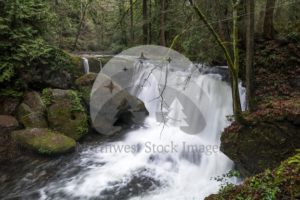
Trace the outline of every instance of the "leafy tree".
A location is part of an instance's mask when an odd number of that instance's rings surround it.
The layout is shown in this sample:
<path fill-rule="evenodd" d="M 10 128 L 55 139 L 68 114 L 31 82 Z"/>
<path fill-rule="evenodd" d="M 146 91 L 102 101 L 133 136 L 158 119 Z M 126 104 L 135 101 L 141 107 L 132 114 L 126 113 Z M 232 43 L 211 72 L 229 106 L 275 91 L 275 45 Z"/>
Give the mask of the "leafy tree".
<path fill-rule="evenodd" d="M 33 0 L 14 0 L 10 1 L 1 1 L 3 9 L 0 15 L 0 79 L 0 83 L 10 80 L 15 74 L 16 70 L 29 65 L 29 62 L 49 50 L 43 47 L 43 40 L 41 37 L 45 32 L 44 26 L 49 20 L 47 13 L 48 10 L 43 1 Z"/>
<path fill-rule="evenodd" d="M 17 90 L 21 90 L 26 89 L 27 85 L 22 77 L 25 72 L 32 71 L 45 66 L 47 70 L 57 70 L 61 66 L 66 67 L 70 66 L 69 58 L 64 52 L 49 45 L 44 41 L 53 19 L 53 15 L 49 12 L 49 8 L 44 0 L 12 0 L 10 1 L 1 1 L 2 12 L 0 14 L 0 81 L 1 89 L 0 94 L 3 95 L 13 93 L 6 91 Z"/>

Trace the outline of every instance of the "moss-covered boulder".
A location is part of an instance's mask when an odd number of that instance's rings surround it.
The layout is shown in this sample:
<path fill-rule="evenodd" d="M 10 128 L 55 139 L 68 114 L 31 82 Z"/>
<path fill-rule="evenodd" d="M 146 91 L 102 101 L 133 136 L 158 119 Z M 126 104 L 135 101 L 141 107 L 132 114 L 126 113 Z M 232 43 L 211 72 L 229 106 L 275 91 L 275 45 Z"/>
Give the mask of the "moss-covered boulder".
<path fill-rule="evenodd" d="M 20 79 L 22 80 L 22 84 L 27 85 L 27 87 L 32 88 L 39 90 L 47 87 L 64 89 L 68 89 L 74 87 L 74 81 L 83 74 L 82 68 L 81 57 L 71 55 L 64 51 L 56 48 L 51 47 L 47 53 L 43 54 L 35 61 L 30 62 L 30 67 L 22 68 L 22 72 L 20 74 Z"/>
<path fill-rule="evenodd" d="M 237 168 L 241 173 L 242 175 L 247 176 L 256 174 L 268 168 L 275 168 L 280 162 L 293 154 L 295 148 L 300 148 L 300 138 L 299 127 L 297 127 L 288 122 L 277 122 L 273 124 L 265 122 L 260 122 L 260 123 L 247 127 L 243 126 L 236 130 L 232 126 L 225 131 L 221 138 L 222 143 L 221 146 L 221 150 L 235 162 Z"/>
<path fill-rule="evenodd" d="M 293 200 L 300 199 L 300 152 L 294 156 L 281 163 L 280 166 L 273 170 L 267 170 L 262 173 L 255 176 L 247 178 L 241 185 L 235 186 L 231 184 L 222 187 L 218 194 L 211 195 L 204 200 Z"/>
<path fill-rule="evenodd" d="M 48 129 L 41 129 L 35 128 L 33 129 L 27 129 L 18 131 L 14 131 L 12 134 L 12 138 L 19 144 L 22 146 L 35 151 L 40 154 L 49 155 L 54 155 L 69 152 L 75 148 L 76 144 L 75 140 L 64 135 L 58 132 L 55 132 Z"/>
<path fill-rule="evenodd" d="M 74 80 L 75 80 L 85 74 L 84 69 L 82 59 L 81 57 L 77 55 L 69 54 L 72 65 L 72 67 L 70 71 L 70 72 L 74 78 Z"/>
<path fill-rule="evenodd" d="M 48 126 L 45 115 L 46 108 L 43 102 L 39 93 L 32 91 L 33 92 L 29 92 L 25 93 L 23 102 L 19 105 L 17 113 L 18 119 L 26 128 L 47 128 Z"/>
<path fill-rule="evenodd" d="M 72 90 L 48 89 L 43 90 L 43 99 L 47 107 L 47 117 L 50 128 L 54 130 L 58 131 L 76 140 L 78 140 L 88 132 L 88 117 L 84 108 L 81 103 L 81 100 L 76 92 Z"/>
<path fill-rule="evenodd" d="M 90 97 L 92 88 L 95 80 L 96 80 L 97 76 L 97 74 L 95 73 L 90 73 L 82 76 L 75 81 L 76 86 L 77 86 L 79 91 L 81 94 L 86 104 L 89 105 L 90 101 Z"/>

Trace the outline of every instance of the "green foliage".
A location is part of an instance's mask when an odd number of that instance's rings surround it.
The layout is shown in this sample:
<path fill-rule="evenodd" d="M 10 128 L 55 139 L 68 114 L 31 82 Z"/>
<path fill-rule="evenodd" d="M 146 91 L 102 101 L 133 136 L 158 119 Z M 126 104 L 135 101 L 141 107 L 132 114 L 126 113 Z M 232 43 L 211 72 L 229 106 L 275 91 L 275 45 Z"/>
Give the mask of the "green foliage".
<path fill-rule="evenodd" d="M 11 88 L 2 88 L 4 89 L 0 89 L 0 96 L 7 97 L 21 97 L 23 96 L 23 92 L 21 91 L 16 90 Z"/>
<path fill-rule="evenodd" d="M 71 96 L 72 102 L 72 112 L 85 112 L 85 111 L 81 103 L 81 100 L 77 93 L 78 92 L 74 92 L 76 91 L 71 90 L 69 95 Z"/>
<path fill-rule="evenodd" d="M 300 149 L 297 149 L 296 153 L 297 151 L 297 154 L 293 157 L 288 160 L 289 165 L 290 164 L 295 164 L 299 166 L 300 168 Z"/>
<path fill-rule="evenodd" d="M 50 89 L 48 88 L 47 88 L 43 90 L 42 93 L 42 97 L 41 97 L 44 104 L 44 105 L 48 107 L 49 106 L 52 104 L 52 93 Z"/>
<path fill-rule="evenodd" d="M 2 2 L 3 9 L 0 13 L 0 73 L 0 83 L 11 80 L 18 69 L 29 65 L 31 60 L 48 51 L 48 49 L 44 47 L 41 37 L 45 31 L 46 31 L 42 25 L 47 22 L 47 6 L 40 0 L 16 0 L 14 1 L 8 1 Z"/>
<path fill-rule="evenodd" d="M 299 195 L 299 187 L 298 189 L 300 178 L 299 180 L 300 164 L 300 154 L 299 149 L 296 155 L 290 158 L 285 161 L 278 167 L 274 171 L 268 170 L 255 176 L 246 179 L 242 184 L 237 186 L 230 184 L 221 187 L 219 194 L 206 198 L 212 200 L 225 200 L 229 199 L 242 200 L 270 200 L 293 199 L 298 199 Z"/>
<path fill-rule="evenodd" d="M 86 112 L 81 102 L 81 99 L 79 95 L 76 91 L 71 90 L 69 94 L 71 98 L 72 102 L 71 108 L 71 112 L 75 113 L 76 112 Z M 88 132 L 88 120 L 86 116 L 82 116 L 82 119 L 78 125 L 76 129 L 76 134 L 80 137 Z"/>

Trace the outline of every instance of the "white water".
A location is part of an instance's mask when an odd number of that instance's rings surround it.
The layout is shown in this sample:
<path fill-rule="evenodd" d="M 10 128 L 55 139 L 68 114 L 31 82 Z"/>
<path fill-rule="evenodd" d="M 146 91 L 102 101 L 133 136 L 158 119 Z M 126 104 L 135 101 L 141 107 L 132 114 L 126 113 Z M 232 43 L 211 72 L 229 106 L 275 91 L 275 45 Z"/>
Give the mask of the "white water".
<path fill-rule="evenodd" d="M 155 72 L 149 78 L 142 90 L 138 92 L 138 97 L 143 100 L 150 114 L 145 123 L 145 127 L 127 133 L 122 140 L 86 150 L 81 153 L 78 165 L 85 168 L 78 175 L 50 184 L 41 190 L 42 199 L 46 199 L 52 195 L 51 199 L 60 199 L 61 197 L 54 198 L 52 194 L 60 193 L 69 199 L 90 199 L 94 198 L 101 199 L 128 199 L 159 200 L 163 199 L 170 200 L 182 200 L 203 199 L 210 194 L 218 192 L 221 183 L 214 180 L 214 177 L 223 175 L 232 169 L 233 164 L 219 149 L 221 131 L 230 124 L 225 117 L 232 114 L 231 89 L 227 83 L 221 81 L 221 76 L 214 74 L 202 75 L 198 73 L 194 74 L 189 84 L 182 84 L 185 79 L 186 72 L 178 71 L 170 74 L 169 80 L 174 80 L 169 85 L 179 90 L 187 96 L 192 98 L 181 102 L 183 107 L 187 107 L 186 116 L 193 116 L 189 123 L 191 127 L 201 123 L 205 124 L 197 134 L 188 134 L 183 131 L 174 123 L 165 125 L 158 122 L 155 117 L 160 110 L 160 101 L 156 100 L 160 93 L 158 80 L 154 78 Z M 141 81 L 150 71 L 138 69 L 139 73 L 135 81 Z M 188 109 L 193 102 L 204 118 L 199 118 L 194 109 Z M 182 112 L 182 107 L 176 103 L 178 107 L 172 110 L 173 116 L 178 112 Z M 143 178 L 136 181 L 132 181 L 137 177 Z M 191 150 L 192 145 L 198 149 Z M 176 147 L 172 152 L 171 146 Z"/>
<path fill-rule="evenodd" d="M 87 58 L 84 57 L 82 58 L 84 67 L 85 74 L 89 74 L 90 72 L 89 62 Z"/>

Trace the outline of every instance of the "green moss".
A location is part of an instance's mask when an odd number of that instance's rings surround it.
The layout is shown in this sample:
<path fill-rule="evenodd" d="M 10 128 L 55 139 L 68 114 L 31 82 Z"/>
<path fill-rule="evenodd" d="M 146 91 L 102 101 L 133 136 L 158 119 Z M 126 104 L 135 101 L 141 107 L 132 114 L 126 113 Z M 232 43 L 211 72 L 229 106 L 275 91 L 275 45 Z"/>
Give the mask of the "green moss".
<path fill-rule="evenodd" d="M 102 64 L 102 68 L 103 67 L 112 59 L 112 56 L 107 56 L 99 58 Z"/>
<path fill-rule="evenodd" d="M 81 112 L 85 112 L 84 108 L 81 103 L 81 100 L 77 92 L 73 91 L 74 90 L 70 90 L 69 94 L 72 102 L 72 112 L 77 112 L 75 111 Z"/>
<path fill-rule="evenodd" d="M 47 109 L 47 114 L 49 125 L 52 129 L 56 130 L 76 140 L 78 140 L 84 135 L 88 132 L 88 118 L 85 109 L 81 103 L 81 99 L 77 92 L 72 90 L 61 90 L 55 92 L 60 93 L 60 95 L 51 97 L 51 105 Z M 54 91 L 50 91 L 51 94 Z"/>
<path fill-rule="evenodd" d="M 0 96 L 5 97 L 13 97 L 15 98 L 22 97 L 24 93 L 21 91 L 15 89 L 9 88 L 3 88 L 5 89 L 0 89 Z"/>
<path fill-rule="evenodd" d="M 52 131 L 48 129 L 40 129 L 34 128 L 36 129 L 29 129 L 18 131 L 16 131 L 12 133 L 12 137 L 16 142 L 25 147 L 33 150 L 40 154 L 49 155 L 53 155 L 67 152 L 71 150 L 75 147 L 76 143 L 74 140 L 68 137 L 61 134 L 62 133 Z"/>
<path fill-rule="evenodd" d="M 47 88 L 43 90 L 42 93 L 42 100 L 45 106 L 50 106 L 52 102 L 52 94 L 51 89 Z"/>
<path fill-rule="evenodd" d="M 87 117 L 86 117 L 82 119 L 80 123 L 76 129 L 76 133 L 78 136 L 80 138 L 88 132 L 88 121 Z"/>

